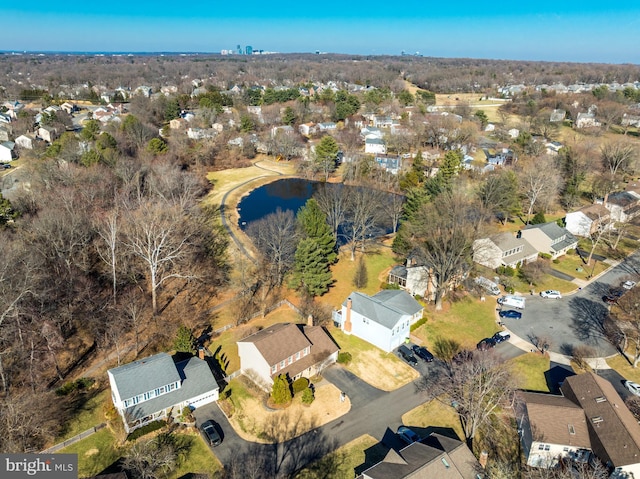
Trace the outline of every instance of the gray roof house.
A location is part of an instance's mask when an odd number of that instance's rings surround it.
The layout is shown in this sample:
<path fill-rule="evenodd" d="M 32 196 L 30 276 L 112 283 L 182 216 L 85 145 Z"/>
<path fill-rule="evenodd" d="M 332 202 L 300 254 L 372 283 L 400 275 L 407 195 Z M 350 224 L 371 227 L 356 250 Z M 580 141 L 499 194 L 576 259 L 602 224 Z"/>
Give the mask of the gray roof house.
<path fill-rule="evenodd" d="M 357 479 L 428 479 L 436 478 L 445 479 L 477 479 L 481 476 L 481 466 L 473 454 L 463 442 L 437 433 L 433 433 L 426 438 L 411 444 L 398 451 L 391 448 L 383 460 L 363 472 Z"/>
<path fill-rule="evenodd" d="M 184 407 L 195 409 L 218 399 L 219 387 L 208 365 L 204 360 L 194 357 L 175 364 L 172 357 L 164 352 L 114 368 L 107 371 L 114 405 L 122 417 L 126 431 L 130 432 L 150 422 L 167 417 L 173 412 L 178 413 Z"/>
<path fill-rule="evenodd" d="M 429 268 L 413 258 L 408 256 L 405 265 L 397 265 L 392 268 L 388 277 L 388 283 L 397 285 L 402 289 L 406 291 L 412 296 L 418 295 L 429 301 L 435 300 L 435 292 L 437 285 L 437 281 L 435 276 Z"/>
<path fill-rule="evenodd" d="M 404 290 L 383 290 L 372 296 L 358 292 L 354 292 L 343 302 L 341 311 L 335 311 L 333 315 L 334 323 L 347 334 L 352 334 L 387 352 L 391 351 L 402 344 L 409 335 L 410 331 L 410 326 L 423 317 L 423 306 Z"/>
<path fill-rule="evenodd" d="M 508 266 L 514 268 L 520 265 L 537 260 L 538 252 L 525 238 L 516 236 L 508 232 L 503 232 L 487 238 L 476 240 L 473 245 L 473 261 L 494 270 L 500 266 Z"/>
<path fill-rule="evenodd" d="M 525 239 L 540 253 L 549 254 L 554 259 L 565 254 L 570 249 L 575 249 L 578 243 L 577 238 L 565 228 L 560 226 L 554 222 L 543 223 L 545 224 L 528 225 L 520 231 L 521 237 Z"/>

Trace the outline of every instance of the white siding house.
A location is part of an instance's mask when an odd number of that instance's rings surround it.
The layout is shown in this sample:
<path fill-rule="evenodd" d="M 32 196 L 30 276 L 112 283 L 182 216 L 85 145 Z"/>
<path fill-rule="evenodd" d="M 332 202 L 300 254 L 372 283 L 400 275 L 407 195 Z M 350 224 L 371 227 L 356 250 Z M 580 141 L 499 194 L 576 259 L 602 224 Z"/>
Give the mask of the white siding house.
<path fill-rule="evenodd" d="M 352 334 L 387 352 L 391 351 L 404 343 L 410 332 L 410 326 L 423 317 L 423 307 L 412 297 L 407 292 L 399 290 L 384 290 L 371 297 L 363 293 L 353 292 L 342 305 L 342 309 L 334 313 L 334 322 L 347 334 Z"/>
<path fill-rule="evenodd" d="M 208 365 L 204 360 L 194 357 L 175 364 L 172 357 L 164 352 L 107 371 L 111 388 L 113 404 L 122 417 L 126 432 L 130 432 L 146 424 L 179 412 L 183 407 L 195 408 L 218 400 L 219 387 Z"/>

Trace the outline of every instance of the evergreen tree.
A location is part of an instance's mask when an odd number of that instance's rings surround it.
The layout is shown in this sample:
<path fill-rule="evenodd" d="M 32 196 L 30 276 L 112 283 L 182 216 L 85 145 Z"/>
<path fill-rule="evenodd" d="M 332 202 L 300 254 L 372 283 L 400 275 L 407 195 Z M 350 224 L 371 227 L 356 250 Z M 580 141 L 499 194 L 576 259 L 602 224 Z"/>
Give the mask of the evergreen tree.
<path fill-rule="evenodd" d="M 304 237 L 314 239 L 322 253 L 326 258 L 328 263 L 331 264 L 335 262 L 337 258 L 336 249 L 336 242 L 329 225 L 325 214 L 320 208 L 316 200 L 312 198 L 308 200 L 304 206 L 298 211 L 297 220 Z"/>
<path fill-rule="evenodd" d="M 293 125 L 296 121 L 296 116 L 292 108 L 288 106 L 284 110 L 282 118 L 282 122 L 287 125 Z"/>
<path fill-rule="evenodd" d="M 546 223 L 546 219 L 544 214 L 541 210 L 534 215 L 534 216 L 530 223 L 531 224 L 535 225 L 536 224 L 542 224 Z"/>
<path fill-rule="evenodd" d="M 325 174 L 325 182 L 328 178 L 330 173 L 336 170 L 336 162 L 339 149 L 338 143 L 336 141 L 332 136 L 326 134 L 315 147 L 315 161 L 317 169 Z"/>
<path fill-rule="evenodd" d="M 364 256 L 360 256 L 359 260 L 357 264 L 353 279 L 353 283 L 355 287 L 359 289 L 363 288 L 367 285 L 368 281 L 368 273 L 364 259 Z"/>
<path fill-rule="evenodd" d="M 299 244 L 295 254 L 295 260 L 294 271 L 291 282 L 291 286 L 295 288 L 303 291 L 313 297 L 322 295 L 328 291 L 328 287 L 332 282 L 332 275 L 329 269 L 329 262 L 315 239 L 311 238 L 305 238 Z"/>
<path fill-rule="evenodd" d="M 0 225 L 6 225 L 9 221 L 14 219 L 17 215 L 13 209 L 11 204 L 9 200 L 3 197 L 0 192 Z"/>
<path fill-rule="evenodd" d="M 196 349 L 196 341 L 195 337 L 190 329 L 183 325 L 178 329 L 174 343 L 174 347 L 177 352 L 195 353 Z"/>
<path fill-rule="evenodd" d="M 274 404 L 286 404 L 290 402 L 292 398 L 291 389 L 290 391 L 289 383 L 285 375 L 281 374 L 274 378 L 274 382 L 272 388 L 271 394 L 271 398 Z"/>

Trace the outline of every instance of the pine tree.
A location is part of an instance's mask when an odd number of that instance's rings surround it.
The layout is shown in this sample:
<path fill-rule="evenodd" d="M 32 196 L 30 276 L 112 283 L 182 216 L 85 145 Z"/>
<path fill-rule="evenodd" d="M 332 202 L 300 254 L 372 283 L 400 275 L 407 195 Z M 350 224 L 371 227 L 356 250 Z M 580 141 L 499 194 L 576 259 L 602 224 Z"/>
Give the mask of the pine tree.
<path fill-rule="evenodd" d="M 364 256 L 360 256 L 356 268 L 353 279 L 353 283 L 356 288 L 363 288 L 367 285 L 368 281 L 368 274 L 365 261 L 364 260 Z"/>
<path fill-rule="evenodd" d="M 274 382 L 272 388 L 271 394 L 271 398 L 274 404 L 286 404 L 290 402 L 292 398 L 291 392 L 288 381 L 285 375 L 281 374 L 274 378 Z"/>
<path fill-rule="evenodd" d="M 319 296 L 327 292 L 329 286 L 332 282 L 332 276 L 327 259 L 322 250 L 315 239 L 311 238 L 304 238 L 299 244 L 295 254 L 295 260 L 294 271 L 291 282 L 291 286 L 304 291 L 312 297 Z"/>
<path fill-rule="evenodd" d="M 325 215 L 320 208 L 316 200 L 312 198 L 308 200 L 304 206 L 298 211 L 297 220 L 304 237 L 314 239 L 329 264 L 333 264 L 337 259 L 336 248 L 336 242 Z"/>
<path fill-rule="evenodd" d="M 293 110 L 290 106 L 287 106 L 284 111 L 282 118 L 282 122 L 287 125 L 293 125 L 296 121 L 296 116 Z"/>
<path fill-rule="evenodd" d="M 195 346 L 196 341 L 194 336 L 191 330 L 183 325 L 179 327 L 174 343 L 174 347 L 177 352 L 194 353 L 196 349 Z"/>

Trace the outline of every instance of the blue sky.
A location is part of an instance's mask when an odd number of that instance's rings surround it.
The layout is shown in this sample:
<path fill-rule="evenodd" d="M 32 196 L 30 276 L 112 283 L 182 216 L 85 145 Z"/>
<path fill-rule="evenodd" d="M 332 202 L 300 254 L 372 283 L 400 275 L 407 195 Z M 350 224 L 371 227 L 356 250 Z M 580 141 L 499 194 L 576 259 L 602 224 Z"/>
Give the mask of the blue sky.
<path fill-rule="evenodd" d="M 353 2 L 330 0 L 319 2 L 282 1 L 278 2 L 181 2 L 161 0 L 113 0 L 106 2 L 59 3 L 55 2 L 22 2 L 22 6 L 0 7 L 0 18 L 4 18 L 1 50 L 30 51 L 187 51 L 212 52 L 248 45 L 268 51 L 289 52 L 325 52 L 367 54 L 392 54 L 420 52 L 424 56 L 619 63 L 640 63 L 640 5 L 636 2 L 613 6 L 608 2 L 581 1 L 558 5 L 557 1 L 517 2 L 501 0 L 490 2 L 441 2 L 431 5 L 423 0 Z"/>

